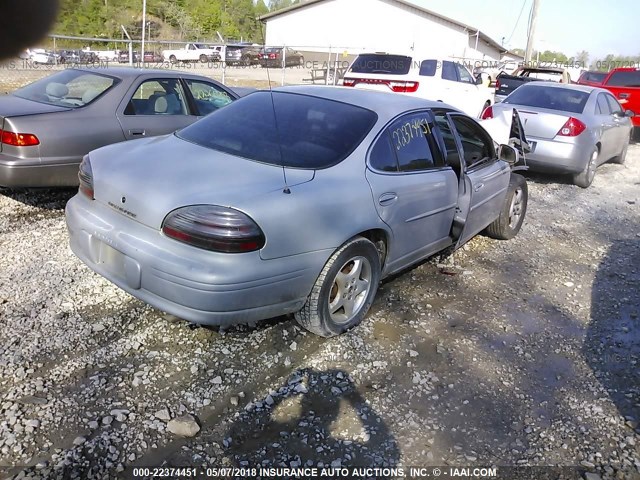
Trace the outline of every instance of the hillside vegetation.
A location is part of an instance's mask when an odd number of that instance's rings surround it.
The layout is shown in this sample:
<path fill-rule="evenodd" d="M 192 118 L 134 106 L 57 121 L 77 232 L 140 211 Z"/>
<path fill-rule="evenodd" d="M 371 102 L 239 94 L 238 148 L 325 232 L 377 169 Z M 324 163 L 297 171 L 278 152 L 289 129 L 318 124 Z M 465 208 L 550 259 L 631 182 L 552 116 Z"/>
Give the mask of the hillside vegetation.
<path fill-rule="evenodd" d="M 268 6 L 263 0 L 215 0 L 147 0 L 147 38 L 154 40 L 219 40 L 218 32 L 226 39 L 230 39 L 261 42 L 263 36 L 260 22 L 256 19 L 272 10 L 283 8 L 298 2 L 290 0 L 281 0 L 271 1 Z M 140 38 L 142 25 L 142 0 L 63 0 L 57 24 L 52 33 L 64 35 L 118 39 L 124 37 L 123 26 L 133 38 Z"/>

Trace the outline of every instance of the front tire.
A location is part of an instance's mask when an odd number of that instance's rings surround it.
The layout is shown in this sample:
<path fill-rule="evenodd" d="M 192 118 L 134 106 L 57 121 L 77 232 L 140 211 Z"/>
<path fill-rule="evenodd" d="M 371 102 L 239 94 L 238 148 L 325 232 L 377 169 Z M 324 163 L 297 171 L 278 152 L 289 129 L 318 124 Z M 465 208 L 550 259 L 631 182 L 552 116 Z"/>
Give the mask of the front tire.
<path fill-rule="evenodd" d="M 373 302 L 380 279 L 381 265 L 378 251 L 372 242 L 362 237 L 356 237 L 343 244 L 327 261 L 302 309 L 294 314 L 297 322 L 306 329 L 319 336 L 330 337 L 341 334 L 359 324 L 367 313 Z"/>
<path fill-rule="evenodd" d="M 633 138 L 633 129 L 630 134 L 629 142 L 625 144 L 624 148 L 623 149 L 620 154 L 620 155 L 616 156 L 611 162 L 612 163 L 623 165 L 625 163 L 627 154 L 628 147 L 631 142 Z"/>
<path fill-rule="evenodd" d="M 515 237 L 520 230 L 526 214 L 528 201 L 528 187 L 525 178 L 517 174 L 512 174 L 503 207 L 498 218 L 488 226 L 485 232 L 487 236 L 495 239 L 504 240 L 509 240 Z"/>
<path fill-rule="evenodd" d="M 169 58 L 170 63 L 172 64 L 176 64 L 177 62 L 177 57 L 175 55 L 171 55 Z"/>
<path fill-rule="evenodd" d="M 592 183 L 595 176 L 596 171 L 599 152 L 597 147 L 594 147 L 590 158 L 585 167 L 583 171 L 573 176 L 573 183 L 578 186 L 582 188 L 588 188 Z"/>

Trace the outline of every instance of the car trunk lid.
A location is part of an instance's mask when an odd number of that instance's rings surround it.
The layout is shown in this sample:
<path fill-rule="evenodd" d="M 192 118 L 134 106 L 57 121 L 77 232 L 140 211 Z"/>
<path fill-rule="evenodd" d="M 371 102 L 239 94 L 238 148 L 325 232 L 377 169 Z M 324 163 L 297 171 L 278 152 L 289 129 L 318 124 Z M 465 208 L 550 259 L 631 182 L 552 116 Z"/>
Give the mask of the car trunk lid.
<path fill-rule="evenodd" d="M 183 206 L 207 204 L 233 207 L 244 203 L 249 199 L 285 188 L 285 179 L 282 167 L 249 160 L 200 146 L 171 135 L 147 139 L 137 140 L 109 146 L 95 151 L 90 154 L 94 183 L 94 194 L 96 201 L 102 202 L 122 214 L 154 229 L 160 229 L 164 218 L 170 212 Z M 286 169 L 286 180 L 289 187 L 312 180 L 314 175 L 314 170 Z"/>
<path fill-rule="evenodd" d="M 62 107 L 40 103 L 22 98 L 12 95 L 4 95 L 0 97 L 0 132 L 6 128 L 9 129 L 9 123 L 4 120 L 12 117 L 34 115 L 54 112 L 70 110 L 69 108 Z M 3 152 L 3 145 L 0 141 L 0 152 Z"/>
<path fill-rule="evenodd" d="M 513 108 L 517 109 L 525 131 L 527 139 L 542 139 L 549 140 L 555 138 L 557 134 L 570 117 L 579 115 L 571 113 L 539 108 L 532 109 L 531 107 L 501 103 L 493 106 L 493 110 L 494 118 L 502 117 L 502 121 L 506 124 L 510 124 Z"/>

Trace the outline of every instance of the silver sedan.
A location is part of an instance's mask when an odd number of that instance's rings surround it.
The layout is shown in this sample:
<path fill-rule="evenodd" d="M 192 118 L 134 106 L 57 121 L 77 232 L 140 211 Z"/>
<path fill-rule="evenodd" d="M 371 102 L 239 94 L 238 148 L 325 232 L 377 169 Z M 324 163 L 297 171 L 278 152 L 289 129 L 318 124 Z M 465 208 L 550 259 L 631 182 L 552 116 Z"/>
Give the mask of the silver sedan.
<path fill-rule="evenodd" d="M 323 336 L 337 335 L 360 322 L 372 304 L 380 279 L 442 250 L 459 247 L 482 230 L 500 240 L 514 237 L 523 223 L 527 204 L 527 185 L 523 177 L 511 172 L 510 165 L 518 160 L 515 148 L 504 145 L 496 151 L 493 140 L 475 120 L 442 103 L 384 93 L 331 87 L 289 87 L 272 92 L 255 92 L 172 135 L 108 146 L 89 153 L 80 166 L 80 192 L 67 203 L 66 214 L 72 251 L 88 266 L 133 295 L 162 310 L 196 323 L 223 324 L 253 321 L 293 312 L 306 329 Z"/>
<path fill-rule="evenodd" d="M 482 116 L 483 124 L 492 132 L 498 124 L 507 131 L 513 109 L 517 109 L 524 125 L 525 134 L 532 151 L 526 155 L 527 165 L 533 170 L 552 173 L 571 174 L 576 185 L 585 188 L 590 187 L 598 166 L 610 160 L 620 164 L 624 163 L 632 131 L 631 112 L 625 112 L 613 95 L 605 89 L 589 86 L 559 84 L 552 82 L 533 82 L 521 86 L 508 96 L 505 100 L 486 109 Z"/>
<path fill-rule="evenodd" d="M 128 68 L 74 68 L 58 72 L 33 83 L 8 95 L 0 96 L 0 187 L 78 186 L 78 167 L 83 156 L 93 149 L 109 144 L 142 137 L 166 134 L 188 125 L 205 115 L 235 100 L 239 94 L 210 78 L 174 71 Z"/>

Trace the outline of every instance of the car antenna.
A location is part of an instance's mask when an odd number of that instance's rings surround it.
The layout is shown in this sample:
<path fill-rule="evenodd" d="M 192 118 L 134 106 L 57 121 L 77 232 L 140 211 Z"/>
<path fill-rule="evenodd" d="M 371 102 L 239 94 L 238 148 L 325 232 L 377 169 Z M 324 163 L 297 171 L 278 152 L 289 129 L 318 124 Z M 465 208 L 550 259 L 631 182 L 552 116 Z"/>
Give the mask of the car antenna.
<path fill-rule="evenodd" d="M 286 194 L 291 194 L 291 191 L 288 185 L 282 149 L 281 138 L 278 126 L 275 103 L 273 93 L 270 77 L 270 75 L 267 58 L 264 65 L 265 65 L 267 73 L 268 82 L 271 101 L 274 117 L 274 121 L 276 130 L 276 134 L 280 158 L 284 181 L 285 186 L 282 192 Z M 267 48 L 266 47 L 266 38 L 264 28 L 265 21 L 261 21 L 261 29 L 263 44 L 263 49 Z"/>

